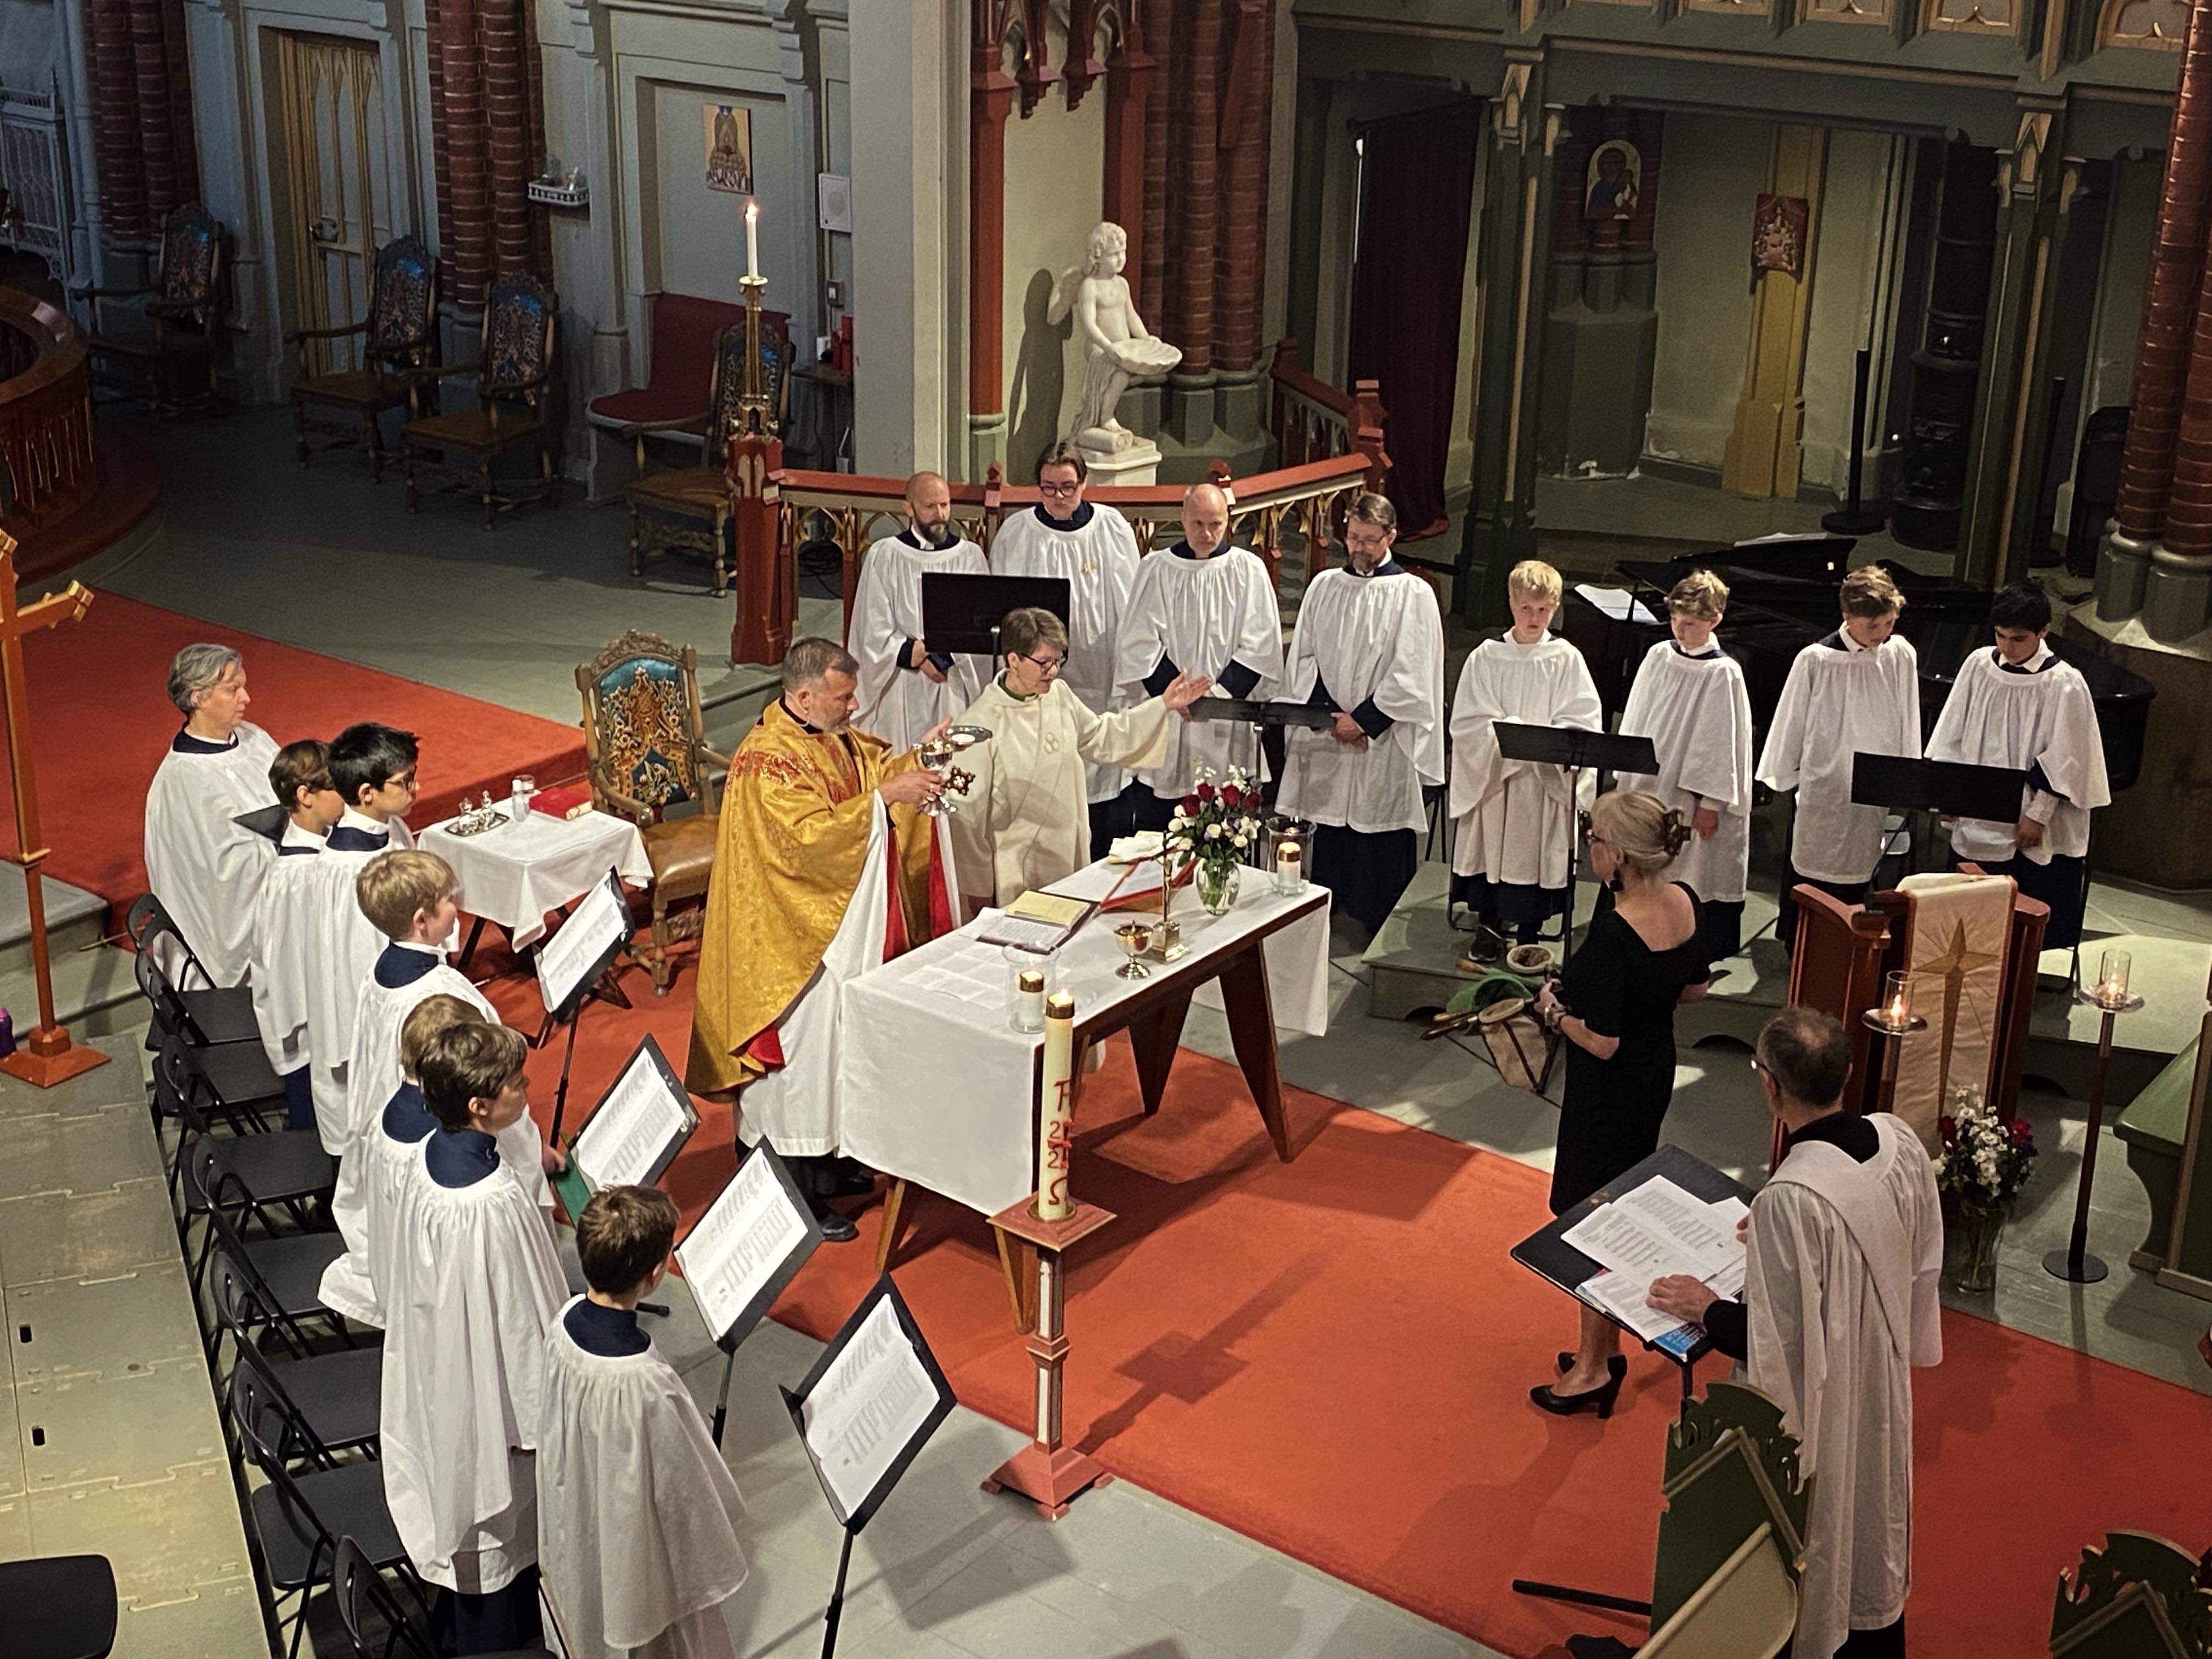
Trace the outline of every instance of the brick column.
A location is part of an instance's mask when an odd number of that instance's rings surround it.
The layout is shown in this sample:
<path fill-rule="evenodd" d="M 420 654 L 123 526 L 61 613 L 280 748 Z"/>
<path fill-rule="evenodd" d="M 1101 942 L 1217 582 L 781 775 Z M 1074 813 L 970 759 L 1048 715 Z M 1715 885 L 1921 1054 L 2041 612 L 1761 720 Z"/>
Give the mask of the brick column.
<path fill-rule="evenodd" d="M 171 210 L 198 198 L 199 181 L 181 0 L 87 0 L 85 38 L 94 102 L 94 156 L 106 233 L 119 240 L 151 240 Z"/>
<path fill-rule="evenodd" d="M 1167 333 L 1167 229 L 1172 174 L 1170 161 L 1176 58 L 1171 46 L 1176 34 L 1175 8 L 1156 13 L 1147 45 L 1154 63 L 1154 84 L 1161 90 L 1149 100 L 1143 116 L 1142 234 L 1133 226 L 1124 226 L 1132 232 L 1131 280 L 1136 284 L 1141 314 L 1155 333 L 1180 341 L 1182 335 Z"/>
<path fill-rule="evenodd" d="M 1220 126 L 1220 234 L 1217 244 L 1212 362 L 1217 373 L 1217 426 L 1239 447 L 1249 447 L 1260 440 L 1263 415 L 1261 381 L 1273 40 L 1273 0 L 1236 0 Z"/>
<path fill-rule="evenodd" d="M 1147 226 L 1152 206 L 1148 188 L 1152 174 L 1152 159 L 1146 154 L 1156 62 L 1146 48 L 1143 5 L 1132 3 L 1127 9 L 1127 33 L 1120 52 L 1108 67 L 1103 193 L 1103 219 L 1121 226 L 1129 241 L 1125 270 L 1141 309 L 1148 303 L 1146 273 L 1158 269 Z M 1164 156 L 1159 158 L 1160 177 L 1164 178 Z"/>
<path fill-rule="evenodd" d="M 1006 432 L 1003 349 L 1005 188 L 1005 133 L 1018 83 L 1003 70 L 1000 40 L 979 6 L 969 77 L 969 425 L 965 475 L 971 480 L 981 478 L 993 462 L 1004 463 Z"/>

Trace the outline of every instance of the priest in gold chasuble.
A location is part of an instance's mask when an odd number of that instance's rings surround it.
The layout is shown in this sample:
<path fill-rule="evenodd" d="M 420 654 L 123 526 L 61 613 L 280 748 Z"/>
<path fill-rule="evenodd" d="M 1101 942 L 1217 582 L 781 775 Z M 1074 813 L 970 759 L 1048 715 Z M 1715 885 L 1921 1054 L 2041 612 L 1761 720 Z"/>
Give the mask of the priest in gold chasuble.
<path fill-rule="evenodd" d="M 721 805 L 717 855 L 708 900 L 687 1073 L 688 1087 L 704 1095 L 735 1091 L 738 1135 L 749 1146 L 765 1137 L 790 1161 L 832 1239 L 852 1237 L 851 1225 L 823 1201 L 872 1184 L 857 1166 L 841 1159 L 835 1073 L 838 990 L 844 981 L 929 938 L 949 912 L 933 820 L 915 809 L 940 793 L 942 781 L 876 738 L 850 727 L 857 687 L 855 660 L 832 641 L 800 639 L 782 662 L 782 696 L 769 706 L 734 755 Z"/>

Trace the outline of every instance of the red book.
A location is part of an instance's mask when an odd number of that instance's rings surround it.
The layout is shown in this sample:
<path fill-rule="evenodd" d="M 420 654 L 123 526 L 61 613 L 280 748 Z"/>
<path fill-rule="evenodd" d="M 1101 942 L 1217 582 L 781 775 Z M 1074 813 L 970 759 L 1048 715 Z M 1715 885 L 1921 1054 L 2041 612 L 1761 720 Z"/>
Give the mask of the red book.
<path fill-rule="evenodd" d="M 538 790 L 532 799 L 532 810 L 563 821 L 573 820 L 593 810 L 592 795 L 587 784 L 572 784 Z"/>

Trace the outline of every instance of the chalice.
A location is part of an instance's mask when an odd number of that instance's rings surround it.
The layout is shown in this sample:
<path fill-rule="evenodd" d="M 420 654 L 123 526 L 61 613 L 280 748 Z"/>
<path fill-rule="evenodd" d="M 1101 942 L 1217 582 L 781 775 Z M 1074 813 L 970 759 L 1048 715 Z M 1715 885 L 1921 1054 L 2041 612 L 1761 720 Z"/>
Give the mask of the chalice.
<path fill-rule="evenodd" d="M 1150 978 L 1150 971 L 1139 960 L 1152 946 L 1154 929 L 1149 923 L 1133 920 L 1122 922 L 1113 931 L 1128 959 L 1116 972 L 1118 976 L 1133 981 Z"/>
<path fill-rule="evenodd" d="M 942 738 L 923 741 L 919 746 L 918 757 L 922 767 L 938 775 L 941 782 L 946 782 L 945 775 L 957 750 L 954 744 Z M 940 794 L 927 803 L 922 810 L 931 817 L 949 816 L 957 809 Z"/>

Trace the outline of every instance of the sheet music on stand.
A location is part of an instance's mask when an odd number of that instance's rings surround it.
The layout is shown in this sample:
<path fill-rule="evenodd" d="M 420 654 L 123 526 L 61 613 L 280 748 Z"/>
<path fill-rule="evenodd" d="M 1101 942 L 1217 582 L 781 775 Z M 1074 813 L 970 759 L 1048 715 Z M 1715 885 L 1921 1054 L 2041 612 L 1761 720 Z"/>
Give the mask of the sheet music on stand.
<path fill-rule="evenodd" d="M 618 873 L 611 867 L 605 877 L 582 896 L 561 926 L 538 948 L 536 967 L 544 1004 L 550 1021 L 565 1018 L 628 942 L 631 930 L 628 907 Z"/>
<path fill-rule="evenodd" d="M 732 1351 L 747 1336 L 823 1242 L 822 1230 L 781 1159 L 764 1139 L 754 1147 L 735 1175 L 675 1249 L 677 1263 L 707 1328 L 719 1345 Z"/>
<path fill-rule="evenodd" d="M 953 1407 L 954 1395 L 890 1276 L 881 1276 L 797 1389 L 781 1389 L 787 1411 L 833 1511 L 849 1534 L 865 1526 Z"/>
<path fill-rule="evenodd" d="M 652 1185 L 657 1182 L 697 1127 L 698 1115 L 688 1093 L 653 1036 L 647 1035 L 568 1146 L 569 1163 L 593 1188 L 616 1185 Z"/>

